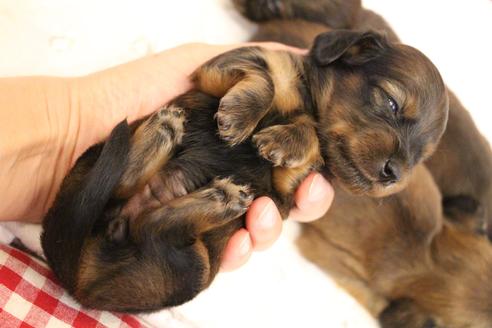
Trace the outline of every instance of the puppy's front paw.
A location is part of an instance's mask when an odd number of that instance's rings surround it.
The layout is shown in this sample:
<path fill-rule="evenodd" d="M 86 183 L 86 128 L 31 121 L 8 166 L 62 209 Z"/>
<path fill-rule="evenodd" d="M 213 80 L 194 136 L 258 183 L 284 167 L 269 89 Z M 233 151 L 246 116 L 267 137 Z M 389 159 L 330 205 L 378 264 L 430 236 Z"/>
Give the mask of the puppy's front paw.
<path fill-rule="evenodd" d="M 252 137 L 252 141 L 256 146 L 260 155 L 264 158 L 272 162 L 274 166 L 291 167 L 298 167 L 305 163 L 307 159 L 308 149 L 309 145 L 304 143 L 299 131 L 298 132 L 294 126 L 278 125 L 266 128 L 257 133 Z"/>
<path fill-rule="evenodd" d="M 230 178 L 216 178 L 213 182 L 209 191 L 212 198 L 218 202 L 223 209 L 225 217 L 231 217 L 235 218 L 245 213 L 255 197 L 248 186 L 234 184 Z"/>
<path fill-rule="evenodd" d="M 250 105 L 241 100 L 239 97 L 228 97 L 234 99 L 232 100 L 225 97 L 221 102 L 215 117 L 217 121 L 219 136 L 230 145 L 233 146 L 241 143 L 248 138 L 256 127 L 261 117 L 257 117 L 261 114 Z"/>

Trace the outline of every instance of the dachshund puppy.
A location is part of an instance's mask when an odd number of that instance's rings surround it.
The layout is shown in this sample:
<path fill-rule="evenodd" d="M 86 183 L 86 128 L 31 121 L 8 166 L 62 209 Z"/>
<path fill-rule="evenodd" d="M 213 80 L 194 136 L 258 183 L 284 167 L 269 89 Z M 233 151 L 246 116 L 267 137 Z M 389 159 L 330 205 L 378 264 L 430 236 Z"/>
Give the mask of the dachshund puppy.
<path fill-rule="evenodd" d="M 423 54 L 408 46 L 389 42 L 378 33 L 338 30 L 318 36 L 309 54 L 303 57 L 283 51 L 270 51 L 255 47 L 237 49 L 214 58 L 193 73 L 195 89 L 181 96 L 146 119 L 129 126 L 123 121 L 105 143 L 90 148 L 78 161 L 64 181 L 58 196 L 43 223 L 42 245 L 49 264 L 63 285 L 84 306 L 108 310 L 132 312 L 150 311 L 187 302 L 210 284 L 218 270 L 223 249 L 231 234 L 243 226 L 243 215 L 255 195 L 272 197 L 284 218 L 293 204 L 293 193 L 301 180 L 314 168 L 333 178 L 350 193 L 383 196 L 402 190 L 409 180 L 414 167 L 431 155 L 443 134 L 447 118 L 447 93 L 437 69 Z"/>
<path fill-rule="evenodd" d="M 335 185 L 335 199 L 330 211 L 321 219 L 303 226 L 303 232 L 298 242 L 302 253 L 330 275 L 374 316 L 379 318 L 383 328 L 418 328 L 431 327 L 454 328 L 486 328 L 492 325 L 492 288 L 489 282 L 492 277 L 492 246 L 486 237 L 461 228 L 451 223 L 443 217 L 440 191 L 425 166 L 420 164 L 411 177 L 408 187 L 399 193 L 381 199 L 352 195 Z"/>
<path fill-rule="evenodd" d="M 481 135 L 467 111 L 453 93 L 449 91 L 449 122 L 437 150 L 426 163 L 443 195 L 443 208 L 448 219 L 459 225 L 482 234 L 487 234 L 492 240 L 492 150 L 485 138 Z M 383 18 L 374 12 L 362 8 L 359 1 L 348 1 L 326 0 L 317 1 L 289 0 L 268 0 L 269 6 L 260 6 L 265 0 L 233 0 L 239 11 L 252 21 L 261 22 L 253 40 L 257 41 L 276 41 L 303 48 L 310 47 L 316 36 L 334 28 L 339 24 L 345 28 L 362 31 L 371 30 L 382 33 L 392 42 L 400 42 L 397 35 Z M 309 13 L 317 13 L 315 17 Z M 271 8 L 277 8 L 273 12 Z"/>
<path fill-rule="evenodd" d="M 490 240 L 492 236 L 492 151 L 488 142 L 480 133 L 468 112 L 453 93 L 448 90 L 449 98 L 449 120 L 443 137 L 436 151 L 426 163 L 443 195 L 443 209 L 448 219 L 466 229 L 471 229 L 481 234 L 487 234 Z M 358 12 L 356 21 L 353 28 L 359 30 L 373 30 L 383 33 L 393 42 L 399 42 L 398 37 L 382 17 L 371 11 L 364 9 Z"/>
<path fill-rule="evenodd" d="M 404 192 L 380 203 L 374 200 L 357 198 L 337 191 L 334 204 L 325 219 L 306 228 L 300 242 L 305 255 L 329 273 L 377 317 L 384 327 L 436 327 L 436 322 L 441 327 L 490 327 L 491 292 L 486 289 L 490 275 L 490 249 L 478 235 L 482 234 L 492 219 L 492 152 L 488 144 L 478 131 L 470 116 L 454 95 L 450 93 L 448 125 L 436 151 L 426 163 L 443 196 L 441 209 L 430 211 L 420 218 L 420 207 L 437 207 L 430 199 L 441 199 L 435 191 L 435 184 L 427 177 L 428 173 L 420 173 L 424 182 L 417 181 Z M 285 14 L 275 17 L 283 19 L 262 22 L 254 39 L 265 41 L 279 41 L 301 47 L 309 46 L 317 34 L 331 29 L 308 18 Z M 382 17 L 369 10 L 347 6 L 344 10 L 355 10 L 349 16 L 358 18 L 350 28 L 361 30 L 371 29 L 383 32 L 394 43 L 399 39 Z M 381 244 L 387 240 L 388 244 L 375 251 L 359 244 L 360 234 L 372 243 Z M 381 293 L 379 285 L 392 284 L 398 285 L 399 295 Z M 409 276 L 421 269 L 432 282 L 418 282 Z M 418 206 L 411 201 L 409 195 L 418 191 L 427 197 L 424 201 L 418 200 Z M 408 228 L 408 223 L 418 225 L 423 219 L 428 220 L 426 229 Z M 436 257 L 430 268 L 428 257 L 421 254 L 431 253 Z M 385 246 L 389 249 L 383 260 L 377 256 Z M 328 5 L 320 0 L 318 9 L 321 13 Z M 432 237 L 439 224 L 443 218 L 442 231 Z M 439 273 L 443 269 L 458 273 L 454 278 L 451 274 Z M 337 13 L 324 11 L 328 20 Z M 428 185 L 428 190 L 420 191 L 423 187 L 419 184 Z M 394 273 L 394 277 L 386 277 L 382 274 Z M 432 241 L 425 245 L 425 235 Z M 480 290 L 479 295 L 472 295 L 474 290 Z M 378 282 L 374 285 L 370 284 L 374 277 Z M 407 284 L 407 280 L 414 281 L 415 285 Z M 446 238 L 450 230 L 453 238 Z M 385 220 L 376 225 L 374 220 Z M 439 245 L 439 252 L 432 250 Z M 245 2 L 235 1 L 241 6 Z M 369 270 L 380 270 L 377 274 Z M 389 255 L 392 249 L 396 255 Z"/>

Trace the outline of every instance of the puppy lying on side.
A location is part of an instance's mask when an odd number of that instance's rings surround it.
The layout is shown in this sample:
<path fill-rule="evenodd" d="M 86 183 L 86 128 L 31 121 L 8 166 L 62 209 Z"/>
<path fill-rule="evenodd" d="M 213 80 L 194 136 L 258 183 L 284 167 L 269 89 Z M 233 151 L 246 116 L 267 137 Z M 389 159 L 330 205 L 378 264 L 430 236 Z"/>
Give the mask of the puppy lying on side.
<path fill-rule="evenodd" d="M 382 200 L 351 196 L 338 188 L 332 208 L 325 218 L 306 227 L 299 242 L 306 256 L 331 275 L 381 321 L 384 327 L 462 327 L 490 327 L 492 322 L 492 291 L 487 288 L 491 272 L 491 246 L 480 236 L 491 213 L 492 199 L 492 157 L 490 147 L 478 131 L 469 115 L 453 94 L 450 94 L 450 115 L 446 130 L 437 150 L 426 163 L 444 197 L 436 189 L 436 184 L 423 167 L 404 191 Z M 300 14 L 312 9 L 325 18 L 324 23 L 332 21 L 338 13 L 323 9 L 343 4 L 334 0 L 317 2 L 318 8 L 302 9 L 302 1 L 276 1 L 278 10 L 270 21 L 262 21 L 255 40 L 279 41 L 301 47 L 309 47 L 317 33 L 325 32 L 330 29 L 318 20 Z M 344 22 L 346 27 L 362 30 L 370 29 L 382 31 L 395 43 L 399 39 L 385 21 L 375 13 L 348 4 L 342 8 L 338 7 L 343 13 L 342 17 L 357 17 Z M 256 21 L 258 13 L 248 11 L 245 5 L 260 10 L 253 1 L 236 0 L 240 10 L 249 18 Z"/>
<path fill-rule="evenodd" d="M 479 132 L 469 114 L 454 94 L 449 92 L 449 121 L 443 137 L 436 151 L 426 163 L 443 195 L 443 209 L 449 219 L 467 229 L 472 229 L 482 234 L 486 233 L 492 240 L 492 151 L 489 144 Z M 233 0 L 240 12 L 250 20 L 261 23 L 253 40 L 258 41 L 275 41 L 303 48 L 309 48 L 317 35 L 339 27 L 362 31 L 371 30 L 383 33 L 392 42 L 400 42 L 396 34 L 382 17 L 371 11 L 362 8 L 359 0 L 325 0 L 315 1 L 293 0 Z"/>
<path fill-rule="evenodd" d="M 43 223 L 42 245 L 49 264 L 60 281 L 82 305 L 100 309 L 135 312 L 156 310 L 188 301 L 210 284 L 218 270 L 223 249 L 230 235 L 243 225 L 242 217 L 254 196 L 268 195 L 275 201 L 284 218 L 292 205 L 292 195 L 299 182 L 314 168 L 319 168 L 351 193 L 382 196 L 401 190 L 407 184 L 413 168 L 431 155 L 444 131 L 447 118 L 447 95 L 438 71 L 426 57 L 412 47 L 390 43 L 378 34 L 340 30 L 318 36 L 308 56 L 302 57 L 290 53 L 269 51 L 254 47 L 235 50 L 213 59 L 194 73 L 195 89 L 180 97 L 148 118 L 129 127 L 122 121 L 105 143 L 92 147 L 81 157 L 65 180 L 58 196 Z"/>
<path fill-rule="evenodd" d="M 447 218 L 457 224 L 482 234 L 486 233 L 492 240 L 492 150 L 486 139 L 481 135 L 468 112 L 453 93 L 448 90 L 449 98 L 449 118 L 446 130 L 437 150 L 426 163 L 436 182 L 443 196 L 443 208 Z M 353 28 L 359 30 L 375 30 L 384 33 L 393 43 L 400 40 L 383 18 L 371 11 L 365 9 L 360 11 L 354 24 Z"/>

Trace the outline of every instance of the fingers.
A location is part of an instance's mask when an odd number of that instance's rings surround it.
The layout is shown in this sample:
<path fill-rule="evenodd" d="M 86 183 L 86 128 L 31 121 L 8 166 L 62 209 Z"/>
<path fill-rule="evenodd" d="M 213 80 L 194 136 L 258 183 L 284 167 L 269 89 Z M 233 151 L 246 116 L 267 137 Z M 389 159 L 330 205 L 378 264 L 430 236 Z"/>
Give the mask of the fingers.
<path fill-rule="evenodd" d="M 315 220 L 323 216 L 331 206 L 334 196 L 334 190 L 328 181 L 320 174 L 316 172 L 312 172 L 301 184 L 296 191 L 295 198 L 296 207 L 291 210 L 289 214 L 289 218 L 300 222 L 307 222 Z"/>
<path fill-rule="evenodd" d="M 228 271 L 236 269 L 245 263 L 249 258 L 253 250 L 262 250 L 271 246 L 278 238 L 282 229 L 282 219 L 273 201 L 267 197 L 260 197 L 253 202 L 246 216 L 246 229 L 242 229 L 234 234 L 227 246 L 224 255 L 221 267 L 222 271 Z M 334 192 L 332 187 L 320 173 L 313 172 L 303 181 L 297 190 L 295 196 L 296 207 L 289 213 L 289 218 L 301 222 L 306 222 L 318 219 L 325 214 L 331 205 L 334 197 Z"/>
<path fill-rule="evenodd" d="M 227 245 L 224 251 L 221 266 L 221 271 L 231 271 L 236 269 L 243 265 L 248 260 L 251 255 L 253 249 L 251 240 L 249 232 L 245 229 L 241 229 L 232 236 Z"/>
<path fill-rule="evenodd" d="M 282 222 L 281 217 L 273 201 L 267 197 L 260 197 L 253 202 L 246 216 L 246 229 L 241 229 L 232 236 L 225 249 L 221 265 L 221 271 L 231 271 L 243 265 L 249 258 L 253 250 L 262 250 L 271 246 L 278 238 L 280 234 L 282 226 Z"/>
<path fill-rule="evenodd" d="M 278 238 L 281 232 L 282 226 L 282 220 L 279 212 L 274 202 L 269 197 L 260 197 L 254 201 L 247 213 L 246 218 L 246 229 L 249 231 L 253 245 L 254 250 L 263 250 L 271 246 Z"/>

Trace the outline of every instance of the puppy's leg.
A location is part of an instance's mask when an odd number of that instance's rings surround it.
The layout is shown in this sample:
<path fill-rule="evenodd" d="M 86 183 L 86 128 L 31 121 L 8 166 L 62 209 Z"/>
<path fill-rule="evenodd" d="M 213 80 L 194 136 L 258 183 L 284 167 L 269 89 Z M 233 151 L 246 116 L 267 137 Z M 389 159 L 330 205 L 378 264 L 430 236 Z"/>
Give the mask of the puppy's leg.
<path fill-rule="evenodd" d="M 389 306 L 380 314 L 379 319 L 382 328 L 437 328 L 438 326 L 431 317 L 420 309 L 416 303 L 408 299 L 400 299 L 391 302 Z"/>
<path fill-rule="evenodd" d="M 354 23 L 361 8 L 361 0 L 319 0 L 315 1 L 297 0 L 232 0 L 240 12 L 249 19 L 254 21 L 261 22 L 277 19 L 300 19 L 312 22 L 325 24 L 333 28 L 350 28 Z"/>
<path fill-rule="evenodd" d="M 194 73 L 193 79 L 198 89 L 221 99 L 218 111 L 216 115 L 218 124 L 219 133 L 221 137 L 232 145 L 240 143 L 249 137 L 258 123 L 270 109 L 273 98 L 273 82 L 267 70 L 267 65 L 263 55 L 265 51 L 257 47 L 250 47 L 237 49 L 214 58 L 205 64 Z"/>
<path fill-rule="evenodd" d="M 191 299 L 208 286 L 219 267 L 222 250 L 230 236 L 242 223 L 238 218 L 245 213 L 254 198 L 248 187 L 234 184 L 230 179 L 216 179 L 207 186 L 196 191 L 170 201 L 160 208 L 142 215 L 128 222 L 126 239 L 115 243 L 113 239 L 102 236 L 89 240 L 82 256 L 74 294 L 82 304 L 102 309 L 117 311 L 150 311 L 181 304 Z M 206 239 L 216 230 L 222 233 L 215 236 L 215 243 L 211 246 Z"/>
<path fill-rule="evenodd" d="M 175 146 L 181 143 L 184 130 L 185 113 L 183 109 L 173 105 L 162 107 L 162 108 L 145 120 L 136 130 L 132 137 L 131 141 L 128 165 L 124 173 L 119 186 L 116 191 L 117 197 L 124 198 L 128 198 L 134 193 L 140 190 L 147 182 L 168 160 L 172 156 Z"/>
<path fill-rule="evenodd" d="M 218 130 L 222 138 L 232 145 L 240 143 L 250 136 L 260 120 L 273 108 L 285 115 L 294 110 L 299 109 L 302 105 L 302 99 L 299 89 L 301 83 L 299 78 L 301 66 L 297 57 L 287 52 L 266 50 L 255 47 L 237 49 L 219 56 L 213 59 L 204 65 L 194 73 L 194 81 L 198 89 L 221 99 L 217 114 Z"/>
<path fill-rule="evenodd" d="M 293 193 L 301 181 L 308 175 L 310 171 L 319 167 L 323 162 L 320 152 L 320 146 L 313 120 L 307 115 L 304 114 L 292 119 L 291 123 L 283 125 L 277 125 L 268 127 L 255 134 L 252 139 L 258 148 L 260 155 L 274 164 L 273 181 L 275 190 L 280 194 L 283 206 L 281 206 L 281 213 L 289 210 L 291 206 Z"/>
<path fill-rule="evenodd" d="M 315 122 L 307 115 L 301 115 L 291 120 L 293 121 L 288 124 L 271 126 L 263 129 L 253 136 L 252 140 L 258 149 L 260 155 L 274 164 L 274 166 L 280 166 L 288 168 L 294 168 L 303 166 L 308 163 L 311 164 L 322 164 L 319 154 L 319 143 L 315 127 Z"/>
<path fill-rule="evenodd" d="M 230 178 L 216 179 L 206 187 L 184 196 L 170 201 L 164 206 L 138 219 L 130 225 L 130 233 L 131 239 L 137 242 L 141 242 L 140 238 L 144 236 L 142 229 L 154 234 L 159 235 L 166 234 L 173 245 L 180 247 L 186 246 L 188 242 L 200 237 L 204 233 L 224 225 L 235 219 L 246 212 L 253 199 L 253 196 L 248 187 L 234 184 Z M 148 230 L 149 225 L 154 227 Z"/>

